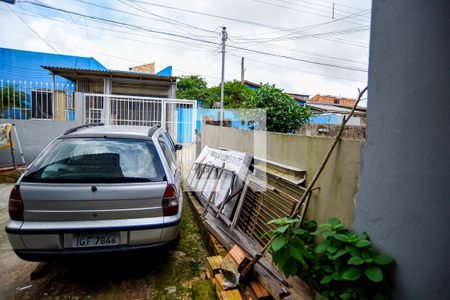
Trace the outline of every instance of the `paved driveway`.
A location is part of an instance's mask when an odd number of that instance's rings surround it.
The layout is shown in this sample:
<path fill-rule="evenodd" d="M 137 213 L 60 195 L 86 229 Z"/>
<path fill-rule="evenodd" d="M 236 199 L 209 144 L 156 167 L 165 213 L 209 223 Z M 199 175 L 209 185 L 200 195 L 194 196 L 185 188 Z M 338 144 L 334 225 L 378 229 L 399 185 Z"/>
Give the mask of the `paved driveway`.
<path fill-rule="evenodd" d="M 26 262 L 16 257 L 10 247 L 3 229 L 7 219 L 7 200 L 13 184 L 0 184 L 0 243 L 1 247 L 0 258 L 0 299 L 192 299 L 192 285 L 202 280 L 206 269 L 206 258 L 208 254 L 203 244 L 199 229 L 188 204 L 186 202 L 182 223 L 182 236 L 179 246 L 172 250 L 162 250 L 150 252 L 143 255 L 106 257 L 65 262 L 42 263 Z"/>

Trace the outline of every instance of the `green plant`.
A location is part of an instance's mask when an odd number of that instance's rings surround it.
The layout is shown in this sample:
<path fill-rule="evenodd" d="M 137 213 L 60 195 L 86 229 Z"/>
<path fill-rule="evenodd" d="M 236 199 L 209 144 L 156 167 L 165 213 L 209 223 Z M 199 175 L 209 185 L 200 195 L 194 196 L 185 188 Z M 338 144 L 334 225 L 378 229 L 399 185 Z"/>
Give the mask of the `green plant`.
<path fill-rule="evenodd" d="M 313 114 L 308 106 L 302 106 L 296 103 L 292 97 L 286 94 L 280 89 L 276 88 L 274 85 L 264 84 L 255 92 L 254 96 L 244 102 L 243 108 L 254 109 L 265 109 L 266 113 L 266 127 L 267 131 L 286 133 L 292 133 L 301 128 L 304 124 L 308 122 L 309 117 Z"/>
<path fill-rule="evenodd" d="M 316 269 L 317 265 L 317 258 L 314 254 L 314 233 L 317 227 L 317 223 L 311 219 L 304 222 L 301 228 L 298 228 L 299 218 L 281 218 L 272 220 L 267 224 L 279 226 L 268 232 L 268 236 L 275 237 L 267 251 L 271 251 L 273 261 L 282 272 L 287 276 L 298 274 L 306 281 L 311 284 L 318 274 Z"/>
<path fill-rule="evenodd" d="M 389 256 L 381 255 L 373 246 L 366 232 L 357 235 L 349 231 L 339 219 L 333 218 L 326 223 L 319 225 L 319 230 L 315 231 L 308 225 L 315 221 L 305 221 L 306 227 L 298 228 L 298 219 L 281 218 L 273 220 L 268 223 L 280 225 L 269 233 L 275 237 L 272 241 L 270 249 L 274 262 L 286 276 L 297 274 L 310 284 L 313 288 L 319 291 L 322 299 L 379 299 L 383 296 L 379 293 L 380 287 L 383 283 L 385 266 L 391 264 L 395 261 Z M 317 236 L 323 240 L 314 246 L 313 236 Z"/>

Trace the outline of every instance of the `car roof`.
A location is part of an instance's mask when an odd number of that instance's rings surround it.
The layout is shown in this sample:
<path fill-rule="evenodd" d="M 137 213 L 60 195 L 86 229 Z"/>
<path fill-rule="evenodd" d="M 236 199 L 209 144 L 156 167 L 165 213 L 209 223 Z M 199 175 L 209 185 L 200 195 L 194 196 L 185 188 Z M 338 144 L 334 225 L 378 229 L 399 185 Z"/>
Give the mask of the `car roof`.
<path fill-rule="evenodd" d="M 80 128 L 75 131 L 69 133 L 62 136 L 62 138 L 81 137 L 102 137 L 104 136 L 111 137 L 135 138 L 148 140 L 152 137 L 148 135 L 151 127 L 135 126 L 94 126 L 92 127 Z M 164 129 L 158 129 L 152 133 L 158 132 Z"/>

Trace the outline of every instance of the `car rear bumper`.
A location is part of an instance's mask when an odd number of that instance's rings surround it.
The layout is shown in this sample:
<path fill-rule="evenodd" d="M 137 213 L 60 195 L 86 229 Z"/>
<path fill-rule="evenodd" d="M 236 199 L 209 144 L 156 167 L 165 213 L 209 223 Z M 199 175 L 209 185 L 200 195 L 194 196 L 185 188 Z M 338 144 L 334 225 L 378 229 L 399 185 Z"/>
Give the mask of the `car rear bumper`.
<path fill-rule="evenodd" d="M 58 224 L 54 222 L 52 226 L 46 222 L 39 222 L 42 224 L 32 224 L 25 222 L 21 222 L 13 221 L 7 224 L 5 229 L 12 247 L 18 256 L 27 260 L 47 260 L 58 257 L 64 257 L 72 255 L 98 254 L 139 250 L 150 248 L 166 244 L 176 239 L 179 233 L 181 219 L 175 217 L 166 217 L 160 222 L 143 222 L 143 220 L 119 220 L 109 221 L 109 224 L 101 223 L 89 222 L 89 226 L 82 226 L 78 223 L 74 226 L 69 226 L 76 224 L 68 222 Z M 115 246 L 80 248 L 72 248 L 72 240 L 74 235 L 86 233 L 98 233 L 114 232 L 120 234 L 120 244 Z M 108 226 L 99 226 L 102 224 Z"/>
<path fill-rule="evenodd" d="M 164 246 L 170 243 L 169 241 L 164 241 L 166 242 L 162 242 L 145 245 L 131 246 L 121 246 L 111 247 L 97 248 L 75 249 L 49 250 L 14 250 L 17 256 L 25 260 L 30 261 L 44 261 L 59 260 L 78 258 L 84 258 L 88 256 L 111 255 L 125 253 L 131 253 L 140 252 L 151 249 Z"/>

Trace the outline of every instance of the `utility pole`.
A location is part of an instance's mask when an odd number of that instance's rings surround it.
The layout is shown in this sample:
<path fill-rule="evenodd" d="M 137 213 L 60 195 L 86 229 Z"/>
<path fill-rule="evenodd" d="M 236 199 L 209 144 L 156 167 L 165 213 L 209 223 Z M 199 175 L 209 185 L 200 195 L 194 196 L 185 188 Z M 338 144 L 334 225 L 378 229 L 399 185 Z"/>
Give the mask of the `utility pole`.
<path fill-rule="evenodd" d="M 245 78 L 245 74 L 244 61 L 244 57 L 242 57 L 241 60 L 241 82 L 243 83 Z"/>
<path fill-rule="evenodd" d="M 224 85 L 225 65 L 225 44 L 228 37 L 226 30 L 226 26 L 222 27 L 222 64 L 221 83 L 221 89 L 220 108 L 220 126 L 223 126 L 224 112 Z"/>
<path fill-rule="evenodd" d="M 332 19 L 334 19 L 335 13 L 335 4 L 333 1 L 332 6 Z"/>

